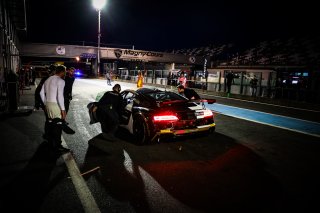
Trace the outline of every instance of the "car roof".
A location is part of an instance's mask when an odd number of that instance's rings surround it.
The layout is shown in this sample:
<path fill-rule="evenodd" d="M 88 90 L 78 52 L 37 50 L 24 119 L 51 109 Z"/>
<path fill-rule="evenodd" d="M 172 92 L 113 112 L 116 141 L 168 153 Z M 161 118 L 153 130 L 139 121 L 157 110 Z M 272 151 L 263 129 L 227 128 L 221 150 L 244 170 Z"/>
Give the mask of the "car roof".
<path fill-rule="evenodd" d="M 156 97 L 160 97 L 154 94 L 167 94 L 167 96 L 170 96 L 169 99 L 176 100 L 185 101 L 189 101 L 186 98 L 174 92 L 170 91 L 166 91 L 160 90 L 156 88 L 141 88 L 136 90 L 128 89 L 127 89 L 122 92 L 129 92 L 138 94 L 148 99 L 150 99 L 156 101 L 164 101 L 166 100 L 161 100 Z"/>
<path fill-rule="evenodd" d="M 156 88 L 141 88 L 135 91 L 138 93 L 142 94 L 146 94 L 159 92 L 163 92 L 162 91 Z"/>

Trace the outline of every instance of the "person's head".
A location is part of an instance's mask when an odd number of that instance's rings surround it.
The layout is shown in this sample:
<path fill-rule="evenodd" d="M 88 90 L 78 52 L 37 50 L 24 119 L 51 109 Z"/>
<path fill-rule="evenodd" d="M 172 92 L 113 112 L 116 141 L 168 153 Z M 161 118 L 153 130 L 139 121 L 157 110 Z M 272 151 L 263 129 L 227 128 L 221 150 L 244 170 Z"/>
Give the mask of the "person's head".
<path fill-rule="evenodd" d="M 75 68 L 74 67 L 70 67 L 68 70 L 68 74 L 71 78 L 72 77 L 74 76 Z"/>
<path fill-rule="evenodd" d="M 54 73 L 56 70 L 56 65 L 52 64 L 48 67 L 48 73 L 50 74 L 54 74 Z"/>
<path fill-rule="evenodd" d="M 114 92 L 120 93 L 121 89 L 121 88 L 120 84 L 115 84 L 112 89 L 113 89 Z"/>
<path fill-rule="evenodd" d="M 61 77 L 62 78 L 66 77 L 65 76 L 66 71 L 66 67 L 63 65 L 59 65 L 56 67 L 55 74 Z"/>
<path fill-rule="evenodd" d="M 179 85 L 177 86 L 178 92 L 179 94 L 183 94 L 184 92 L 185 87 L 183 85 Z"/>

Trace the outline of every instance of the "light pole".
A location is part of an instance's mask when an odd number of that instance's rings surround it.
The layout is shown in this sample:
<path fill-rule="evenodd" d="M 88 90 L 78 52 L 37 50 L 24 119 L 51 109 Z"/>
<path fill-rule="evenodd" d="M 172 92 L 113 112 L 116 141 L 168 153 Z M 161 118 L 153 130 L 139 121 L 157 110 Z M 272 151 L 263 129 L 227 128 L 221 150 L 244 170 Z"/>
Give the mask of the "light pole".
<path fill-rule="evenodd" d="M 98 12 L 98 39 L 97 56 L 97 73 L 99 77 L 100 69 L 100 46 L 101 30 L 100 25 L 101 13 L 101 9 L 105 6 L 106 2 L 106 0 L 93 0 L 93 6 Z"/>

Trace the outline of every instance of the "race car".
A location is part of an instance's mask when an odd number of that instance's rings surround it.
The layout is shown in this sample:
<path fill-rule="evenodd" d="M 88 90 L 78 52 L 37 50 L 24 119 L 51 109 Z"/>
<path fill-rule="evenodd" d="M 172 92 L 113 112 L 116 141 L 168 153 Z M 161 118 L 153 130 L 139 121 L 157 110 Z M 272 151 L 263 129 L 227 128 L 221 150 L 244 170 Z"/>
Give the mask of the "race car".
<path fill-rule="evenodd" d="M 125 90 L 121 92 L 121 94 L 124 100 L 124 108 L 121 116 L 120 127 L 127 129 L 134 137 L 138 144 L 144 144 L 150 142 L 157 141 L 159 142 L 162 137 L 174 137 L 197 133 L 201 133 L 205 132 L 210 133 L 215 131 L 214 115 L 212 111 L 205 108 L 204 102 L 211 104 L 215 102 L 215 99 L 188 100 L 188 99 L 174 92 L 168 91 L 163 91 L 158 89 L 142 88 L 137 90 Z"/>

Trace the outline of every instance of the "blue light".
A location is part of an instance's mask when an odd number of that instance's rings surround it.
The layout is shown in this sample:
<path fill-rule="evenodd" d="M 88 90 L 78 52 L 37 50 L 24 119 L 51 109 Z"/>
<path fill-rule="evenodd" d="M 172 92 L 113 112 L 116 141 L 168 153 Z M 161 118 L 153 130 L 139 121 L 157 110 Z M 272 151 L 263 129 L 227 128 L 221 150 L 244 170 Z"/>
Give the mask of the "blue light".
<path fill-rule="evenodd" d="M 76 69 L 75 73 L 73 73 L 77 76 L 81 76 L 83 74 L 79 71 L 82 71 L 80 69 Z"/>

